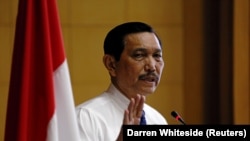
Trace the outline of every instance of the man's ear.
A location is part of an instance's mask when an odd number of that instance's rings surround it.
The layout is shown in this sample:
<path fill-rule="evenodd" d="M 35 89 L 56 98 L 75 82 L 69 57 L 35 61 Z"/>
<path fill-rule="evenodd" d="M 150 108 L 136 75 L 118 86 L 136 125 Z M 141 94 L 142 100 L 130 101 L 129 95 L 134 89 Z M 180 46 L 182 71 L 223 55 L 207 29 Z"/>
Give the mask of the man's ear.
<path fill-rule="evenodd" d="M 116 62 L 114 57 L 110 55 L 106 54 L 103 56 L 103 62 L 106 68 L 109 72 L 111 76 L 115 76 L 116 74 L 116 70 L 115 72 L 116 68 Z"/>

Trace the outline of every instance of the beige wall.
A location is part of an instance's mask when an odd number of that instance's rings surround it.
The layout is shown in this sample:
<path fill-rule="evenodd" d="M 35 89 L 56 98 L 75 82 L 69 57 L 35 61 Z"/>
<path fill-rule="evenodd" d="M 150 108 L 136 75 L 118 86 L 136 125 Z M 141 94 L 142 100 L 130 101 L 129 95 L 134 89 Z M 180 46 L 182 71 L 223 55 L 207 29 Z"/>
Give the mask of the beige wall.
<path fill-rule="evenodd" d="M 162 39 L 166 64 L 160 86 L 156 93 L 148 98 L 147 102 L 158 109 L 167 119 L 171 123 L 176 123 L 170 116 L 170 112 L 174 109 L 181 113 L 183 112 L 183 87 L 183 52 L 183 30 L 182 7 L 182 0 L 103 0 L 58 0 L 58 4 L 63 32 L 65 45 L 71 76 L 75 101 L 75 105 L 97 95 L 107 88 L 109 81 L 108 73 L 104 68 L 102 61 L 103 50 L 102 47 L 104 38 L 109 29 L 118 24 L 128 21 L 143 21 L 153 25 Z M 1 44 L 0 49 L 0 140 L 3 140 L 7 104 L 7 100 L 11 60 L 14 36 L 15 20 L 17 9 L 17 0 L 0 0 L 0 40 Z"/>

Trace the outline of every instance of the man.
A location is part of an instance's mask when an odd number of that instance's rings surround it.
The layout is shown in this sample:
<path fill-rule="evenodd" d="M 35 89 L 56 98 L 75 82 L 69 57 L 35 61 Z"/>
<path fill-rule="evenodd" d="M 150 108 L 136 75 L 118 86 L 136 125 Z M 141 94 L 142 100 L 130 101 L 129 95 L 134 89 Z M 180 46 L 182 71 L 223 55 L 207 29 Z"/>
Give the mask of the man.
<path fill-rule="evenodd" d="M 147 124 L 167 124 L 167 122 L 161 114 L 149 105 L 145 103 L 146 96 L 153 93 L 159 84 L 164 64 L 162 53 L 162 46 L 159 38 L 151 26 L 141 22 L 128 22 L 117 26 L 110 31 L 107 35 L 104 42 L 104 51 L 103 62 L 110 75 L 111 82 L 109 88 L 100 95 L 77 106 L 76 110 L 78 121 L 81 137 L 83 141 L 109 141 L 122 140 L 122 125 L 134 124 L 139 125 L 141 120 L 141 116 L 145 113 L 146 120 Z"/>

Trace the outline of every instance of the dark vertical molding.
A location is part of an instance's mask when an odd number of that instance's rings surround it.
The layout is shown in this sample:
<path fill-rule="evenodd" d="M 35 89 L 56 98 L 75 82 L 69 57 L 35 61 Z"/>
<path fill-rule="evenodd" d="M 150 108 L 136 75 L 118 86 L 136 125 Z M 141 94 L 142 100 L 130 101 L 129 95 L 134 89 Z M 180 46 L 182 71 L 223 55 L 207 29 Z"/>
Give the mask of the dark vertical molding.
<path fill-rule="evenodd" d="M 204 69 L 204 106 L 204 122 L 207 124 L 214 124 L 218 123 L 219 115 L 219 42 L 220 38 L 219 25 L 219 12 L 220 4 L 218 0 L 205 0 L 204 3 L 204 9 L 203 13 L 204 27 L 203 31 L 204 37 L 204 50 L 203 48 L 204 59 L 203 57 L 204 63 L 203 65 Z"/>
<path fill-rule="evenodd" d="M 204 65 L 203 63 L 204 71 L 204 112 L 204 122 L 207 124 L 214 124 L 231 123 L 232 119 L 231 107 L 232 105 L 232 50 L 232 10 L 232 4 L 231 0 L 204 0 L 204 11 L 203 15 L 204 25 L 204 48 L 203 52 L 204 58 Z"/>
<path fill-rule="evenodd" d="M 203 103 L 204 105 L 203 96 L 203 66 L 202 68 L 203 60 L 203 54 L 202 54 L 204 38 L 203 35 L 203 26 L 204 26 L 202 18 L 203 17 L 202 13 L 203 9 L 203 0 L 183 0 L 183 5 L 184 11 L 183 9 L 184 23 L 184 47 L 183 51 L 184 57 L 183 55 L 184 61 L 184 100 L 184 115 L 183 115 L 185 119 L 188 124 L 203 124 L 204 114 Z"/>
<path fill-rule="evenodd" d="M 233 54 L 233 4 L 233 0 L 221 0 L 220 11 L 220 50 L 219 54 L 220 64 L 220 73 L 219 71 L 220 77 L 220 89 L 219 93 L 220 95 L 219 99 L 220 103 L 219 102 L 220 108 L 220 123 L 223 124 L 232 124 L 233 122 Z"/>
<path fill-rule="evenodd" d="M 232 28 L 233 18 L 233 0 L 183 0 L 184 32 L 184 105 L 185 119 L 190 124 L 231 124 L 233 121 L 233 101 L 232 103 L 233 83 L 233 58 L 232 54 L 233 38 Z"/>

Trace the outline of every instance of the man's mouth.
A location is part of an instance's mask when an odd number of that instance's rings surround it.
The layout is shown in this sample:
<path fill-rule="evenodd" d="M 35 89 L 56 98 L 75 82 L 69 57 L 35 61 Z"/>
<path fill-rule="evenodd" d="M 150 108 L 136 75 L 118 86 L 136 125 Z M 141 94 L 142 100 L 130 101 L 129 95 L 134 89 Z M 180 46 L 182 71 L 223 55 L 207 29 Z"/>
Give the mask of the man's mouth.
<path fill-rule="evenodd" d="M 151 75 L 142 75 L 138 78 L 141 80 L 147 81 L 150 82 L 157 82 L 158 80 L 158 76 L 154 74 L 149 74 Z"/>

